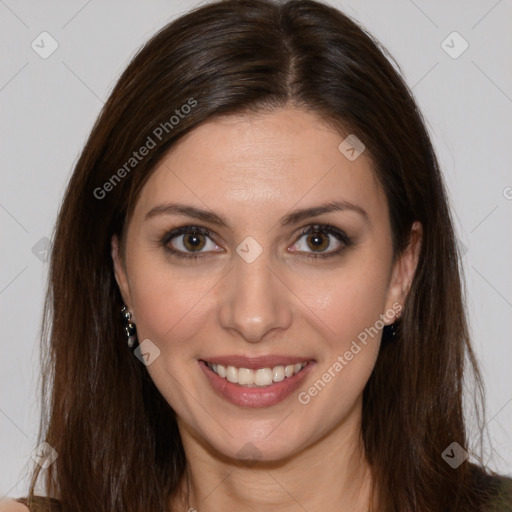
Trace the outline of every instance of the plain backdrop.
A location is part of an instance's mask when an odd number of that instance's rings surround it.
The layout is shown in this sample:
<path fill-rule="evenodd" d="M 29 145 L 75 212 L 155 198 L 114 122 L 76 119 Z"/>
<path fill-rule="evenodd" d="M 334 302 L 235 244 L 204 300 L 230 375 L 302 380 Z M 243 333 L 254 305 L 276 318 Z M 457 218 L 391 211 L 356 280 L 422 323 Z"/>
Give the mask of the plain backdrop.
<path fill-rule="evenodd" d="M 0 361 L 0 495 L 22 496 L 28 487 L 26 475 L 36 443 L 39 409 L 38 399 L 39 367 L 38 339 L 48 264 L 46 250 L 64 188 L 91 127 L 118 77 L 140 45 L 166 23 L 200 3 L 188 0 L 172 1 L 81 0 L 55 1 L 0 0 L 0 44 L 2 51 L 0 74 L 0 138 L 1 142 L 0 229 L 1 236 L 0 297 L 1 356 Z M 491 468 L 512 475 L 512 270 L 512 164 L 512 58 L 512 2 L 508 0 L 424 0 L 333 0 L 329 1 L 362 24 L 393 54 L 427 121 L 446 180 L 461 245 L 468 292 L 468 313 L 476 351 L 482 368 L 487 394 L 487 420 L 490 435 L 485 447 Z M 58 45 L 52 55 L 44 55 Z"/>

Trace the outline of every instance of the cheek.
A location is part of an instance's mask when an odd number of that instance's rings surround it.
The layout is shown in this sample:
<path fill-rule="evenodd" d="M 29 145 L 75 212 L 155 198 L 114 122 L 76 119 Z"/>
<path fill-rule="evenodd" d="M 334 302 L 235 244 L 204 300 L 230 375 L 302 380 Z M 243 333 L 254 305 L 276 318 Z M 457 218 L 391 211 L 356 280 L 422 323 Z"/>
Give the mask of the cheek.
<path fill-rule="evenodd" d="M 301 405 L 312 404 L 323 416 L 331 418 L 333 422 L 348 411 L 362 392 L 373 370 L 379 352 L 382 324 L 381 316 L 384 312 L 389 269 L 388 263 L 384 258 L 380 261 L 369 253 L 367 258 L 362 250 L 357 259 L 352 260 L 332 275 L 328 281 L 320 279 L 312 280 L 307 287 L 304 282 L 302 292 L 308 293 L 307 303 L 312 313 L 321 320 L 324 342 L 324 346 L 320 349 L 321 357 L 315 377 L 309 387 L 299 390 L 303 393 L 298 398 Z M 320 287 L 320 282 L 326 286 Z"/>
<path fill-rule="evenodd" d="M 322 308 L 315 311 L 329 330 L 324 336 L 320 360 L 314 376 L 305 387 L 298 390 L 297 399 L 300 409 L 307 412 L 307 416 L 314 424 L 314 418 L 323 417 L 324 425 L 319 429 L 315 426 L 315 431 L 318 435 L 322 429 L 338 423 L 358 403 L 375 365 L 380 347 L 381 334 L 380 315 L 382 314 L 384 286 L 376 286 L 375 281 L 362 282 L 356 279 L 348 279 L 333 286 L 329 292 L 321 297 L 317 296 L 315 304 L 322 303 Z"/>
<path fill-rule="evenodd" d="M 377 324 L 379 331 L 382 327 L 379 317 L 384 313 L 386 302 L 389 270 L 386 261 L 379 262 L 374 258 L 365 258 L 363 253 L 360 258 L 355 258 L 337 271 L 323 276 L 319 274 L 301 283 L 300 287 L 296 286 L 297 295 L 303 297 L 308 309 L 323 322 L 326 335 L 334 349 L 340 349 Z"/>
<path fill-rule="evenodd" d="M 201 318 L 206 313 L 202 302 L 215 283 L 213 277 L 206 274 L 200 275 L 191 269 L 181 270 L 172 269 L 170 264 L 166 264 L 161 261 L 134 258 L 134 266 L 137 270 L 130 284 L 133 300 L 133 305 L 139 338 L 143 339 L 148 338 L 157 344 L 161 350 L 169 350 L 181 344 L 180 340 L 185 341 L 191 338 L 201 325 Z"/>

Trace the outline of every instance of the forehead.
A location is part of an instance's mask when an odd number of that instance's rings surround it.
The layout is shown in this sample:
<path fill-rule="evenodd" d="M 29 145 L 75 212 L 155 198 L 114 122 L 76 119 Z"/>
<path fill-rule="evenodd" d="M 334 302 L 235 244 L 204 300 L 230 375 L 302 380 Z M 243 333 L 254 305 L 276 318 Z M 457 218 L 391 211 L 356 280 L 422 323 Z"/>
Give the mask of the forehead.
<path fill-rule="evenodd" d="M 227 216 L 263 215 L 270 218 L 293 207 L 307 206 L 332 200 L 343 200 L 363 206 L 370 215 L 382 215 L 382 209 L 386 207 L 385 198 L 375 176 L 370 158 L 364 152 L 352 162 L 338 149 L 345 137 L 316 115 L 293 108 L 283 108 L 270 113 L 256 113 L 217 117 L 198 126 L 178 142 L 160 163 L 141 191 L 134 214 L 139 217 L 156 205 L 177 200 L 225 212 Z"/>

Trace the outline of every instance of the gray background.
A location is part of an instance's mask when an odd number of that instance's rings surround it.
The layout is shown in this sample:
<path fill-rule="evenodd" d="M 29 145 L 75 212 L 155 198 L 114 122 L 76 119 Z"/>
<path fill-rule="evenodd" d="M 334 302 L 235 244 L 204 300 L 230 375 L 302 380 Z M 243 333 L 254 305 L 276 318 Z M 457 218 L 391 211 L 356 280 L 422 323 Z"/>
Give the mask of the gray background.
<path fill-rule="evenodd" d="M 193 1 L 34 1 L 0 0 L 0 44 L 3 52 L 0 73 L 0 134 L 1 145 L 0 230 L 1 234 L 0 297 L 2 356 L 0 360 L 0 495 L 20 496 L 26 492 L 26 468 L 35 445 L 38 422 L 39 353 L 37 344 L 48 264 L 44 255 L 65 186 L 90 129 L 116 80 L 138 47 L 168 21 L 199 4 Z M 487 391 L 489 439 L 485 447 L 491 468 L 512 475 L 512 345 L 509 334 L 512 328 L 512 229 L 512 176 L 511 170 L 512 115 L 511 31 L 512 5 L 510 0 L 436 1 L 382 0 L 330 1 L 367 27 L 389 50 L 396 59 L 423 112 L 445 175 L 456 220 L 459 239 L 465 250 L 464 263 L 469 298 L 468 311 L 476 351 L 481 363 Z M 57 50 L 45 60 L 30 46 L 34 40 L 40 52 L 52 48 L 44 30 L 59 44 Z M 452 58 L 464 48 L 464 39 L 470 47 L 456 58 Z M 457 30 L 463 39 L 448 35 Z"/>

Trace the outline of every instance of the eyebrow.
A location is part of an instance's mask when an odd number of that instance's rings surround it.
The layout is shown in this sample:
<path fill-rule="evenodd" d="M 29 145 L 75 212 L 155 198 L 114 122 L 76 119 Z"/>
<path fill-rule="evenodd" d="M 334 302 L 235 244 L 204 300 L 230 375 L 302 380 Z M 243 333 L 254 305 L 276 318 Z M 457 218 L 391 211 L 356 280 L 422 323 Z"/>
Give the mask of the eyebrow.
<path fill-rule="evenodd" d="M 225 227 L 229 227 L 229 222 L 227 218 L 218 213 L 208 210 L 189 205 L 177 203 L 167 203 L 153 207 L 145 216 L 144 221 L 159 216 L 177 215 L 190 217 L 219 226 Z M 350 211 L 358 213 L 368 222 L 369 218 L 367 212 L 359 206 L 346 201 L 333 201 L 311 207 L 302 209 L 297 209 L 286 215 L 281 220 L 281 226 L 283 227 L 294 224 L 306 219 L 328 213 L 338 211 Z"/>

